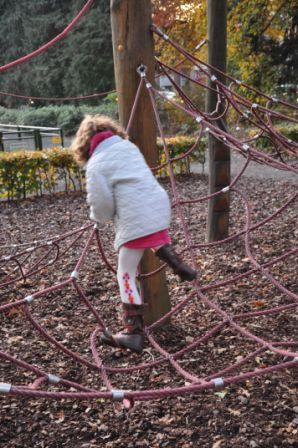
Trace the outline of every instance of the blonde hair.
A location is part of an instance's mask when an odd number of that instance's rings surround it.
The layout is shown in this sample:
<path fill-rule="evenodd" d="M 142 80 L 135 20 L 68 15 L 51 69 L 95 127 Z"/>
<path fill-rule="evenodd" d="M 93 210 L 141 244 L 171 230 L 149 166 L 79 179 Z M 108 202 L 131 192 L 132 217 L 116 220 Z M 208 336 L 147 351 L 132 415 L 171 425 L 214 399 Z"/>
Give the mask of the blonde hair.
<path fill-rule="evenodd" d="M 72 143 L 71 149 L 74 153 L 75 161 L 81 166 L 85 165 L 89 158 L 89 149 L 91 140 L 94 135 L 99 132 L 104 131 L 110 131 L 119 136 L 127 140 L 128 136 L 124 129 L 115 121 L 109 117 L 102 115 L 86 115 L 79 127 L 76 134 L 75 138 Z"/>

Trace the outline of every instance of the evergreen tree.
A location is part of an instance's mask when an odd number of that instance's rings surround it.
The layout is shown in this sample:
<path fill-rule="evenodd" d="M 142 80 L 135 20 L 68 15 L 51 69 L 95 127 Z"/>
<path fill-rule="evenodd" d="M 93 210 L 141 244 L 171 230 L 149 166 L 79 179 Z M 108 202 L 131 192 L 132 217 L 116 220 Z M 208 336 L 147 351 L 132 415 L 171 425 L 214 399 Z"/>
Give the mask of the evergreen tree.
<path fill-rule="evenodd" d="M 110 22 L 109 0 L 97 0 L 91 9 L 81 20 L 66 38 L 51 48 L 46 52 L 22 65 L 1 74 L 0 79 L 0 90 L 8 92 L 18 93 L 35 96 L 73 96 L 111 89 L 114 85 L 112 48 Z M 16 59 L 34 50 L 50 40 L 62 31 L 84 5 L 85 0 L 76 0 L 68 3 L 63 0 L 12 0 L 8 3 L 0 0 L 0 46 L 3 50 L 0 55 L 0 66 Z M 9 106 L 18 106 L 20 102 L 12 98 L 1 97 L 0 103 Z"/>
<path fill-rule="evenodd" d="M 68 57 L 65 69 L 65 75 L 63 79 L 63 83 L 65 91 L 72 95 L 78 94 L 82 95 L 99 91 L 111 90 L 114 86 L 112 42 L 110 19 L 109 0 L 101 0 L 97 2 L 96 8 L 93 8 L 88 17 L 88 22 L 79 24 L 66 41 L 66 49 L 65 53 Z M 80 1 L 73 1 L 72 10 L 76 10 Z"/>

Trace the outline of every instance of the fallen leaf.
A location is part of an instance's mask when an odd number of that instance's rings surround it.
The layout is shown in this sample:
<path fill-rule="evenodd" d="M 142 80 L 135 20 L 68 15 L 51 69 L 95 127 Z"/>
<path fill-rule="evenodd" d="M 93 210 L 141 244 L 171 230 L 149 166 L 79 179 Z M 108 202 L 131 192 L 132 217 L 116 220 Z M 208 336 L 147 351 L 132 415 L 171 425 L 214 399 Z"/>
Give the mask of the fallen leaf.
<path fill-rule="evenodd" d="M 255 300 L 251 302 L 253 306 L 258 307 L 263 307 L 265 304 L 265 302 L 260 300 Z"/>

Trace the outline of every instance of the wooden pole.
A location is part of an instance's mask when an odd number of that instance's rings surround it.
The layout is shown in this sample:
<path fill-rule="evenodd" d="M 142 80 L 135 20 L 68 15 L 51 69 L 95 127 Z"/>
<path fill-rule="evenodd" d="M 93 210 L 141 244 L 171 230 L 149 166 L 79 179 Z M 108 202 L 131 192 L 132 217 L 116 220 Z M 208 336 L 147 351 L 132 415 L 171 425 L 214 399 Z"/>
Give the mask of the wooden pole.
<path fill-rule="evenodd" d="M 151 17 L 151 0 L 111 0 L 111 15 L 114 61 L 116 85 L 118 95 L 119 115 L 121 124 L 125 127 L 127 126 L 138 86 L 140 81 L 140 77 L 137 72 L 137 68 L 143 63 L 147 68 L 147 76 L 150 82 L 154 83 L 154 46 L 153 37 L 150 31 Z M 130 132 L 130 138 L 142 151 L 148 164 L 152 166 L 156 164 L 158 159 L 156 140 L 157 135 L 154 115 L 149 96 L 144 87 Z M 153 323 L 170 310 L 170 301 L 164 271 L 150 278 L 142 281 L 142 289 L 145 301 L 147 305 L 145 319 L 147 324 Z M 158 259 L 148 250 L 141 263 L 141 272 L 151 272 L 160 266 Z"/>
<path fill-rule="evenodd" d="M 227 63 L 227 0 L 207 0 L 208 28 L 208 38 L 209 42 L 208 61 L 211 65 L 225 72 Z M 211 135 L 209 135 L 209 192 L 213 193 L 229 185 L 230 181 L 230 151 L 228 147 Z M 221 240 L 228 236 L 229 226 L 229 219 L 230 197 L 229 193 L 225 193 L 217 196 L 209 201 L 207 230 L 207 238 L 209 242 Z M 207 97 L 207 112 L 214 112 L 217 102 L 217 94 L 208 90 Z M 226 128 L 225 119 L 217 122 L 218 126 L 222 129 Z M 225 82 L 225 78 L 215 72 L 213 73 L 220 81 Z M 215 84 L 210 81 L 209 85 L 215 88 Z M 222 112 L 223 108 L 221 104 L 219 111 Z"/>

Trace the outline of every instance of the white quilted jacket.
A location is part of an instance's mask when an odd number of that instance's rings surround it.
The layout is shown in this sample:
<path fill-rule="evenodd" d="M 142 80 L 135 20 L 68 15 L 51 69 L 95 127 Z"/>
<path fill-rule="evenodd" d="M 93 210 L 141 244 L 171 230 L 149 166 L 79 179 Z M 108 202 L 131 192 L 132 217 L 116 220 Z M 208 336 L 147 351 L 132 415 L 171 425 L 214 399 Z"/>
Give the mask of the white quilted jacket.
<path fill-rule="evenodd" d="M 166 191 L 162 188 L 153 175 L 138 147 L 129 141 L 117 136 L 113 136 L 100 143 L 87 163 L 86 167 L 87 189 L 87 201 L 90 206 L 90 218 L 102 224 L 113 219 L 116 235 L 114 246 L 117 251 L 124 243 L 156 232 L 168 228 L 170 224 L 171 212 L 170 202 Z"/>

